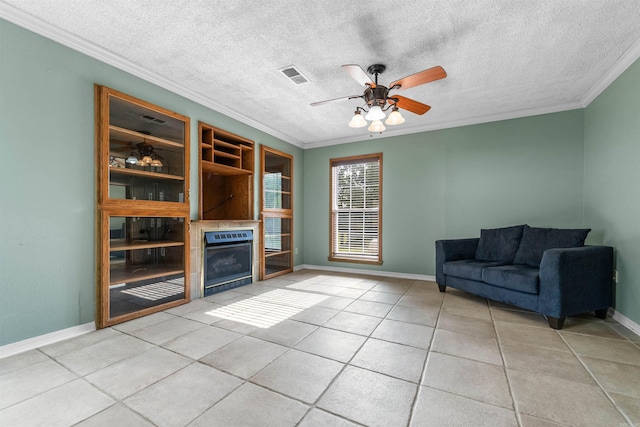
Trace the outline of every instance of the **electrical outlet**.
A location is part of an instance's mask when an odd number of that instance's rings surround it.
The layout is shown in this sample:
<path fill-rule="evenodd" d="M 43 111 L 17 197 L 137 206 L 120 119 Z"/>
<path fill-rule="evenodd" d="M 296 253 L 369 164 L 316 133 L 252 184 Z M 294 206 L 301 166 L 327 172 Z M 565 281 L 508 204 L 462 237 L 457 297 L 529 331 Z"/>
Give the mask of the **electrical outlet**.
<path fill-rule="evenodd" d="M 617 284 L 619 282 L 619 278 L 618 271 L 616 270 L 614 270 L 613 277 L 615 283 Z"/>
<path fill-rule="evenodd" d="M 166 255 L 166 252 L 164 247 L 163 247 L 161 248 L 160 249 L 160 256 L 163 257 Z"/>
<path fill-rule="evenodd" d="M 152 218 L 150 220 L 150 227 L 154 227 L 155 225 L 155 220 L 156 219 Z"/>
<path fill-rule="evenodd" d="M 147 255 L 151 255 L 151 249 L 149 249 L 151 248 L 147 249 Z"/>
<path fill-rule="evenodd" d="M 298 249 L 296 246 L 295 251 L 295 255 L 298 255 Z"/>

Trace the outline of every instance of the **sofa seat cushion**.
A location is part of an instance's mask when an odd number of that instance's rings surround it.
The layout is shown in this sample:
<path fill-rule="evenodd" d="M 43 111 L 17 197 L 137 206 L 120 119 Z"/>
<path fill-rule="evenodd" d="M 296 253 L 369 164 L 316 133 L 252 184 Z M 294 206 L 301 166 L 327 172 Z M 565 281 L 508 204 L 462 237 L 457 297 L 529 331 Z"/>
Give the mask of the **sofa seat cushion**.
<path fill-rule="evenodd" d="M 502 266 L 488 267 L 482 270 L 482 281 L 494 286 L 534 294 L 539 294 L 539 269 L 537 268 L 525 265 L 506 265 Z"/>
<path fill-rule="evenodd" d="M 504 265 L 504 262 L 492 262 L 473 260 L 460 260 L 456 261 L 451 261 L 443 263 L 443 274 L 470 280 L 482 281 L 482 272 L 484 268 L 495 266 Z"/>
<path fill-rule="evenodd" d="M 488 261 L 498 261 L 512 264 L 518 250 L 525 225 L 519 225 L 510 227 L 491 229 L 481 229 L 481 235 L 475 255 L 475 260 Z"/>

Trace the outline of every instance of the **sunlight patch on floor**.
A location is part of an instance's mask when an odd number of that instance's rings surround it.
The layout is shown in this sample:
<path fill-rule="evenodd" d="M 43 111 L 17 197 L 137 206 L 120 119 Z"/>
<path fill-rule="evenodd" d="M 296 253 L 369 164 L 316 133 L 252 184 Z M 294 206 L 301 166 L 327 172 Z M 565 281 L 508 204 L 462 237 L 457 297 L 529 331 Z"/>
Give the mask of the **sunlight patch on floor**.
<path fill-rule="evenodd" d="M 206 312 L 209 315 L 242 323 L 262 328 L 268 328 L 294 316 L 306 309 L 315 305 L 329 297 L 330 296 L 324 295 L 280 289 L 268 292 L 243 300 L 235 302 L 223 307 Z"/>
<path fill-rule="evenodd" d="M 182 284 L 172 283 L 172 281 L 163 281 L 141 286 L 139 286 L 120 291 L 121 293 L 130 295 L 148 300 L 155 301 L 177 295 L 184 292 L 184 285 Z"/>

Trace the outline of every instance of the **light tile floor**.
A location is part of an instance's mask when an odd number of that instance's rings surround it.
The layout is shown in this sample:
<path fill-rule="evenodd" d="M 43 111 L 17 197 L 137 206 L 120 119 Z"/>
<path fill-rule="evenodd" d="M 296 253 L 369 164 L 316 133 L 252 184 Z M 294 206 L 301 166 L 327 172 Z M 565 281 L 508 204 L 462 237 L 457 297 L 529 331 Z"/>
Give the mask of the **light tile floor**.
<path fill-rule="evenodd" d="M 449 289 L 443 295 L 432 282 L 303 270 L 277 278 L 225 292 L 162 312 L 0 360 L 0 425 L 5 426 L 319 426 L 558 426 L 620 426 L 640 424 L 640 338 L 612 319 L 600 320 L 589 314 L 568 319 L 562 331 L 551 330 L 542 316 Z"/>

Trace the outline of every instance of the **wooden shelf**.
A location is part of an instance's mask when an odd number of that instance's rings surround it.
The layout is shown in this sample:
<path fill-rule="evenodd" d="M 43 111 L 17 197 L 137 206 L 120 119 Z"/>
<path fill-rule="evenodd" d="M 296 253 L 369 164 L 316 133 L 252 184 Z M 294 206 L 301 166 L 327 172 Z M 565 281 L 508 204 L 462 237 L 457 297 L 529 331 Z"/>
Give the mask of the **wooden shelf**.
<path fill-rule="evenodd" d="M 156 179 L 167 179 L 183 181 L 186 179 L 181 176 L 167 174 L 163 173 L 148 171 L 134 169 L 114 167 L 109 168 L 110 173 L 114 174 L 133 176 L 146 177 Z"/>
<path fill-rule="evenodd" d="M 236 149 L 241 149 L 242 145 L 240 145 L 234 144 L 217 139 L 214 139 L 213 141 L 213 145 L 216 146 L 221 146 Z"/>
<path fill-rule="evenodd" d="M 184 242 L 170 241 L 142 241 L 142 240 L 130 242 L 114 240 L 111 240 L 110 245 L 110 251 L 135 250 L 151 248 L 169 247 L 184 246 Z"/>
<path fill-rule="evenodd" d="M 230 166 L 219 164 L 213 162 L 201 160 L 202 172 L 208 172 L 219 175 L 252 175 L 252 171 L 242 169 Z M 238 218 L 231 218 L 234 219 L 240 219 Z"/>
<path fill-rule="evenodd" d="M 232 154 L 222 151 L 214 149 L 214 160 L 216 155 L 217 156 L 225 157 L 227 158 L 240 160 L 241 158 L 241 156 Z"/>
<path fill-rule="evenodd" d="M 118 265 L 111 268 L 110 275 L 109 286 L 117 284 L 146 280 L 168 276 L 182 274 L 185 272 L 183 266 L 179 265 L 143 265 L 130 265 L 126 266 Z"/>
<path fill-rule="evenodd" d="M 109 130 L 110 138 L 113 139 L 134 143 L 140 143 L 145 142 L 150 143 L 155 146 L 160 145 L 167 147 L 179 148 L 180 150 L 184 150 L 184 144 L 176 142 L 146 134 L 112 125 L 109 125 Z"/>
<path fill-rule="evenodd" d="M 265 258 L 281 255 L 287 254 L 291 254 L 291 250 L 281 251 L 271 251 L 265 248 L 265 252 L 264 254 Z"/>

